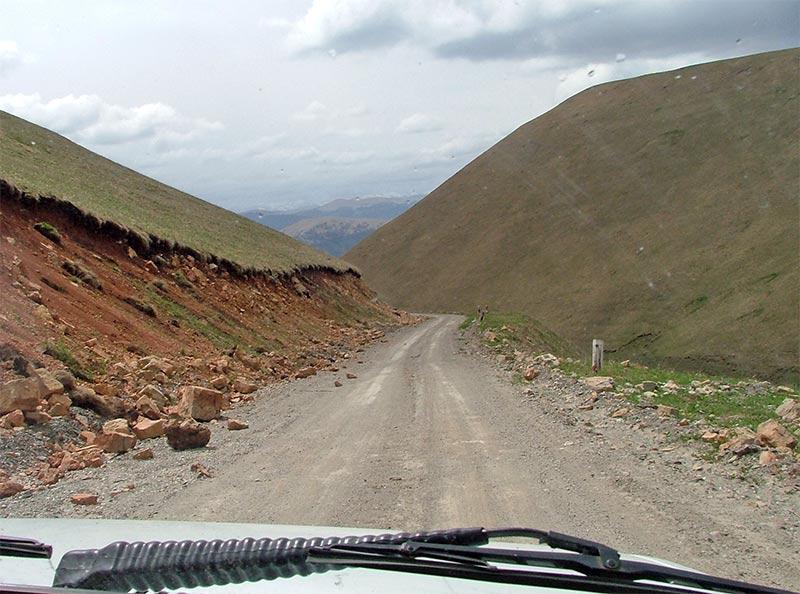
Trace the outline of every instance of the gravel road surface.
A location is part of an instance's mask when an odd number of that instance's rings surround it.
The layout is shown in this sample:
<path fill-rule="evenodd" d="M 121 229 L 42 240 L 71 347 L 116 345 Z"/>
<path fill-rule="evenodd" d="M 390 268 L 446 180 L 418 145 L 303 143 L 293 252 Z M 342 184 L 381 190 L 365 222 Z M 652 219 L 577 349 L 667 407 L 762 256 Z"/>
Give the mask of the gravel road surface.
<path fill-rule="evenodd" d="M 478 356 L 458 331 L 459 316 L 434 316 L 415 327 L 403 328 L 348 360 L 338 371 L 264 389 L 254 402 L 230 411 L 230 416 L 249 422 L 249 429 L 234 432 L 215 421 L 209 448 L 173 453 L 160 438 L 141 444 L 155 450 L 154 460 L 134 461 L 131 452 L 111 460 L 106 468 L 75 471 L 50 489 L 7 500 L 0 506 L 0 515 L 172 519 L 345 526 L 400 530 L 482 525 L 489 527 L 519 525 L 555 530 L 605 542 L 623 551 L 658 556 L 716 574 L 795 589 L 800 585 L 800 544 L 798 540 L 798 494 L 743 483 L 711 471 L 701 481 L 687 471 L 689 452 L 652 453 L 645 434 L 633 437 L 625 427 L 576 421 L 561 405 L 566 384 L 542 377 L 538 398 L 526 397 L 523 387 L 485 357 Z M 71 505 L 69 495 L 80 492 L 99 493 L 101 504 L 89 507 Z M 213 476 L 203 477 L 189 467 L 200 461 Z"/>

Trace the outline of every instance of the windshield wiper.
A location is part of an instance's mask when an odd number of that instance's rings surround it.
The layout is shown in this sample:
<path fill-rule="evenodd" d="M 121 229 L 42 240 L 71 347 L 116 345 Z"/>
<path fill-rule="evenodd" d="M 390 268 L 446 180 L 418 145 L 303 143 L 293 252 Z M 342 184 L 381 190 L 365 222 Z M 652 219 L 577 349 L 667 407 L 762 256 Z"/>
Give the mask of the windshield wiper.
<path fill-rule="evenodd" d="M 40 542 L 33 539 L 10 536 L 0 536 L 0 556 L 4 556 L 34 558 L 50 558 L 52 554 L 52 546 Z"/>
<path fill-rule="evenodd" d="M 643 592 L 686 592 L 685 586 L 722 592 L 746 594 L 793 594 L 788 591 L 749 584 L 644 562 L 621 560 L 618 551 L 603 544 L 557 533 L 521 528 L 492 530 L 470 528 L 441 531 L 327 538 L 261 539 L 134 543 L 118 542 L 98 550 L 72 551 L 64 555 L 56 571 L 54 586 L 115 591 L 175 589 L 187 587 L 222 585 L 305 575 L 350 567 L 359 567 L 427 574 L 458 578 L 598 592 L 638 593 Z M 485 547 L 490 540 L 504 537 L 524 537 L 536 539 L 560 551 L 537 551 Z"/>
<path fill-rule="evenodd" d="M 601 592 L 686 592 L 685 587 L 698 588 L 719 592 L 747 594 L 793 594 L 786 590 L 771 588 L 641 561 L 621 560 L 617 551 L 602 544 L 557 533 L 514 528 L 486 532 L 489 538 L 506 537 L 532 537 L 556 549 L 572 551 L 579 554 L 544 551 L 536 551 L 415 542 L 411 541 L 401 544 L 344 544 L 310 550 L 309 561 L 330 564 L 340 564 L 345 567 L 364 567 L 526 585 Z M 580 575 L 524 570 L 497 566 L 490 563 L 517 566 L 569 570 Z"/>

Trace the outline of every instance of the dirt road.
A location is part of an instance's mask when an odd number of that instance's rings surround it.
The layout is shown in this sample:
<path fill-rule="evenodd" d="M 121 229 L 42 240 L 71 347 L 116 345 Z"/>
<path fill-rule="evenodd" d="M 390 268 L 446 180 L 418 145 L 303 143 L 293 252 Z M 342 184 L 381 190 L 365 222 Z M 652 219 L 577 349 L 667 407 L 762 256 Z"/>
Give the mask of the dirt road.
<path fill-rule="evenodd" d="M 714 573 L 792 588 L 800 586 L 800 549 L 797 545 L 797 494 L 783 496 L 780 508 L 764 503 L 766 487 L 748 486 L 711 474 L 699 481 L 684 469 L 694 463 L 678 452 L 652 455 L 642 440 L 630 442 L 625 427 L 578 422 L 558 408 L 562 395 L 545 383 L 538 400 L 525 399 L 522 388 L 486 359 L 471 354 L 458 330 L 459 317 L 438 315 L 415 327 L 403 329 L 351 359 L 336 374 L 326 373 L 273 388 L 252 404 L 231 413 L 251 424 L 247 431 L 229 432 L 218 426 L 208 449 L 176 453 L 155 441 L 156 460 L 139 462 L 126 455 L 111 461 L 107 468 L 73 472 L 50 490 L 2 505 L 3 515 L 54 515 L 152 518 L 348 526 L 393 529 L 518 525 L 550 529 L 599 540 L 626 551 L 663 557 Z M 80 489 L 101 493 L 101 506 L 81 509 L 68 503 L 68 496 Z M 188 469 L 192 461 L 200 461 L 212 471 L 213 478 L 201 478 Z"/>

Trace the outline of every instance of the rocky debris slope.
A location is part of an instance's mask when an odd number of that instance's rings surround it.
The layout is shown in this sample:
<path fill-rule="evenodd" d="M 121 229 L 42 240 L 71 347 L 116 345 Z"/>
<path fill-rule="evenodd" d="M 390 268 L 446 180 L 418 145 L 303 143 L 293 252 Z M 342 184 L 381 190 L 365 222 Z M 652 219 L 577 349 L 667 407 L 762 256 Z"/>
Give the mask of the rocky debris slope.
<path fill-rule="evenodd" d="M 550 353 L 530 353 L 504 348 L 502 342 L 493 348 L 486 346 L 486 342 L 497 342 L 497 335 L 490 330 L 482 336 L 474 336 L 482 354 L 491 358 L 507 372 L 520 374 L 525 383 L 525 396 L 534 402 L 538 398 L 557 398 L 558 407 L 576 422 L 584 422 L 595 426 L 622 425 L 634 432 L 646 432 L 670 451 L 679 448 L 690 452 L 698 459 L 697 472 L 703 470 L 707 464 L 715 462 L 738 473 L 755 477 L 775 476 L 786 480 L 796 488 L 800 488 L 800 450 L 797 437 L 800 433 L 800 403 L 794 389 L 788 386 L 776 386 L 766 381 L 741 381 L 733 385 L 708 379 L 692 381 L 685 386 L 672 379 L 663 382 L 645 381 L 635 385 L 627 383 L 618 386 L 613 377 L 600 376 L 582 377 L 561 370 L 562 360 Z M 680 416 L 676 407 L 658 403 L 660 397 L 682 393 L 697 396 L 721 393 L 732 399 L 760 398 L 771 392 L 783 393 L 787 397 L 774 410 L 774 417 L 759 424 L 755 430 L 743 426 L 725 427 L 715 423 L 713 414 L 693 420 Z M 624 361 L 623 366 L 633 365 L 630 361 Z"/>
<path fill-rule="evenodd" d="M 142 255 L 123 241 L 71 219 L 68 212 L 4 200 L 0 221 L 0 480 L 0 498 L 54 484 L 69 472 L 89 467 L 103 467 L 109 458 L 129 451 L 147 450 L 149 442 L 163 436 L 174 449 L 203 447 L 210 440 L 208 422 L 228 416 L 231 408 L 254 397 L 259 387 L 333 368 L 363 345 L 383 336 L 384 328 L 413 322 L 413 318 L 379 302 L 355 274 L 323 270 L 298 270 L 293 275 L 237 274 L 193 254 L 163 250 Z"/>
<path fill-rule="evenodd" d="M 563 362 L 553 354 L 522 352 L 500 342 L 491 330 L 479 335 L 473 328 L 467 331 L 466 347 L 476 354 L 491 359 L 500 370 L 519 379 L 521 399 L 525 405 L 540 408 L 545 415 L 552 415 L 568 425 L 584 428 L 586 432 L 604 441 L 611 450 L 637 451 L 643 464 L 657 466 L 668 465 L 686 481 L 705 484 L 709 497 L 726 497 L 745 500 L 754 507 L 774 507 L 775 526 L 800 536 L 800 452 L 798 444 L 800 433 L 800 399 L 791 386 L 776 386 L 764 381 L 744 381 L 734 385 L 712 380 L 699 380 L 683 385 L 674 380 L 618 385 L 612 376 L 581 377 L 561 370 Z M 774 410 L 774 416 L 760 423 L 755 430 L 744 426 L 720 426 L 711 415 L 692 420 L 680 416 L 676 408 L 656 403 L 660 396 L 679 392 L 696 395 L 724 392 L 732 398 L 759 398 L 770 392 L 784 393 L 785 398 Z"/>

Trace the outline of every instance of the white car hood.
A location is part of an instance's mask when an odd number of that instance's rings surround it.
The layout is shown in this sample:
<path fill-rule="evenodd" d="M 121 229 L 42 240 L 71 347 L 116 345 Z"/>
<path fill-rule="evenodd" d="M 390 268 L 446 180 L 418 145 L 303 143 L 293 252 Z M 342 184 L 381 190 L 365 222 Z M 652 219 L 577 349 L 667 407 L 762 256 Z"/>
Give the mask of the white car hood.
<path fill-rule="evenodd" d="M 0 535 L 31 538 L 53 546 L 52 559 L 27 559 L 0 556 L 0 584 L 51 586 L 59 559 L 68 551 L 101 548 L 115 541 L 163 541 L 259 538 L 338 536 L 381 534 L 390 531 L 343 528 L 225 523 L 114 520 L 20 519 L 2 519 L 0 523 Z M 299 592 L 346 593 L 426 594 L 459 593 L 463 594 L 524 592 L 529 593 L 562 593 L 572 591 L 513 585 L 368 569 L 344 569 L 304 577 L 213 587 L 205 587 L 187 591 L 254 593 L 295 593 Z M 626 555 L 622 559 L 635 559 L 685 569 L 681 566 L 652 558 Z M 514 548 L 553 550 L 543 545 L 521 545 L 516 543 L 507 545 Z"/>

